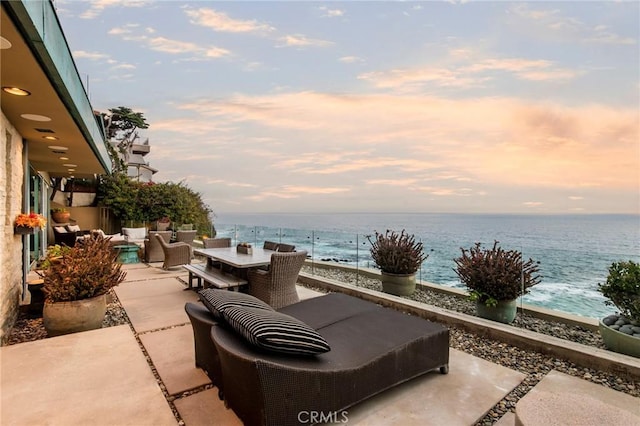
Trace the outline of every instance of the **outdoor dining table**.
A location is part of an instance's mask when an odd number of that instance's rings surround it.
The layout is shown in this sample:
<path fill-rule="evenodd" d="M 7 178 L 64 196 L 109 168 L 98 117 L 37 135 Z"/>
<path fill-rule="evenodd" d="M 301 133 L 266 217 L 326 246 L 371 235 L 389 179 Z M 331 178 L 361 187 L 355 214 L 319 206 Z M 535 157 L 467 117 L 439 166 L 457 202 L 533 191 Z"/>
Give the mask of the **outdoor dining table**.
<path fill-rule="evenodd" d="M 193 253 L 206 257 L 208 265 L 214 261 L 217 261 L 238 269 L 245 269 L 270 265 L 271 260 L 271 255 L 276 251 L 253 246 L 251 254 L 245 254 L 237 251 L 237 247 L 225 247 L 223 248 L 195 249 Z"/>

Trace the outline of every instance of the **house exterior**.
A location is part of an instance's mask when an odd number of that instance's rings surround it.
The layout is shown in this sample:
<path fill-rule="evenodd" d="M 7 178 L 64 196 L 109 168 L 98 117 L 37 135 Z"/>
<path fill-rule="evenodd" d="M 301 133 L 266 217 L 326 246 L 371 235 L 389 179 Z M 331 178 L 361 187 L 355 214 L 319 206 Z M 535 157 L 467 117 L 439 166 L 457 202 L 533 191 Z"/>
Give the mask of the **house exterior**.
<path fill-rule="evenodd" d="M 15 235 L 13 223 L 18 213 L 34 211 L 48 217 L 52 178 L 67 177 L 88 177 L 111 172 L 111 164 L 106 145 L 102 121 L 96 117 L 88 99 L 56 13 L 53 2 L 49 0 L 13 0 L 1 2 L 0 27 L 0 79 L 1 83 L 0 142 L 0 221 L 2 225 L 0 236 L 0 339 L 3 343 L 17 316 L 19 307 L 26 297 L 26 275 L 36 260 L 43 254 L 47 244 L 47 232 L 43 228 L 31 235 Z"/>

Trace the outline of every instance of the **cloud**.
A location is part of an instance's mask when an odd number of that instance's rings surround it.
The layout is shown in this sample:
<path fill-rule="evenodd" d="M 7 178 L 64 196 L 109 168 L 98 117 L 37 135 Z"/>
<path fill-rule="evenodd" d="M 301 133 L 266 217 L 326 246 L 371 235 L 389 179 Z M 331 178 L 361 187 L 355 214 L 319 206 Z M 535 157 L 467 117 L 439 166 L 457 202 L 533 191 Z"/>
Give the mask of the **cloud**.
<path fill-rule="evenodd" d="M 309 46 L 316 47 L 325 47 L 331 45 L 335 43 L 329 41 L 317 39 L 312 39 L 300 34 L 293 35 L 285 35 L 279 39 L 282 44 L 279 45 L 279 47 L 305 47 Z"/>
<path fill-rule="evenodd" d="M 147 6 L 153 2 L 150 0 L 94 0 L 88 3 L 90 7 L 79 16 L 84 19 L 93 19 L 100 15 L 105 9 L 112 7 L 143 7 Z"/>
<path fill-rule="evenodd" d="M 429 66 L 363 73 L 359 75 L 358 79 L 368 81 L 378 88 L 411 90 L 428 85 L 432 86 L 460 88 L 482 87 L 487 81 L 497 78 L 500 72 L 513 75 L 516 79 L 534 81 L 553 81 L 570 80 L 576 77 L 579 73 L 571 70 L 558 68 L 550 61 L 542 60 L 532 60 L 521 58 L 488 58 L 481 60 L 475 60 L 469 64 L 460 64 L 447 67 Z M 465 60 L 470 63 L 473 58 L 465 56 L 468 51 L 464 49 L 455 49 L 450 56 L 459 60 Z"/>
<path fill-rule="evenodd" d="M 325 6 L 321 6 L 320 8 L 319 6 L 319 10 L 323 12 L 323 13 L 322 17 L 326 17 L 330 18 L 337 17 L 341 17 L 345 15 L 346 13 L 344 10 L 340 9 L 331 9 Z"/>
<path fill-rule="evenodd" d="M 361 63 L 365 60 L 357 56 L 344 56 L 339 58 L 339 61 L 345 63 Z"/>
<path fill-rule="evenodd" d="M 271 189 L 263 191 L 258 194 L 245 197 L 247 200 L 256 201 L 263 201 L 270 198 L 291 199 L 300 198 L 301 196 L 312 195 L 323 195 L 341 193 L 350 191 L 350 189 L 345 187 L 328 187 L 306 186 L 285 186 L 278 189 Z"/>
<path fill-rule="evenodd" d="M 261 23 L 255 20 L 241 20 L 231 18 L 228 14 L 211 9 L 204 8 L 198 9 L 189 9 L 185 10 L 186 15 L 191 18 L 192 23 L 212 29 L 217 32 L 238 33 L 249 33 L 266 34 L 276 30 L 275 28 L 265 23 Z"/>
<path fill-rule="evenodd" d="M 381 94 L 375 95 L 332 95 L 310 92 L 290 92 L 259 96 L 237 95 L 227 99 L 207 100 L 181 105 L 181 109 L 196 111 L 204 121 L 242 128 L 252 127 L 257 135 L 287 142 L 269 154 L 271 159 L 256 164 L 295 174 L 297 178 L 319 176 L 338 182 L 348 176 L 349 182 L 371 182 L 371 171 L 375 171 L 376 180 L 389 182 L 416 179 L 415 187 L 433 193 L 446 194 L 439 188 L 449 188 L 451 193 L 462 195 L 470 193 L 465 188 L 479 192 L 486 185 L 501 185 L 507 181 L 511 186 L 527 188 L 533 185 L 546 188 L 600 188 L 637 189 L 639 160 L 628 153 L 636 152 L 640 132 L 636 109 L 593 105 L 566 106 L 549 102 L 530 102 L 513 98 L 495 97 L 456 100 L 429 96 Z M 239 143 L 253 134 L 233 132 Z M 252 146 L 253 154 L 242 154 L 243 161 L 250 162 L 257 148 Z M 447 186 L 428 184 L 434 179 L 447 180 Z"/>
<path fill-rule="evenodd" d="M 593 44 L 632 45 L 637 44 L 637 40 L 631 37 L 622 36 L 611 31 L 607 26 L 603 25 L 590 26 L 578 19 L 573 17 L 563 16 L 560 10 L 556 9 L 546 9 L 534 8 L 528 4 L 518 3 L 508 10 L 516 16 L 521 18 L 526 23 L 538 28 L 541 34 L 550 35 L 554 35 L 582 43 Z"/>
<path fill-rule="evenodd" d="M 103 53 L 93 52 L 89 52 L 81 50 L 78 50 L 73 52 L 73 57 L 77 59 L 79 58 L 93 60 L 105 60 L 109 59 L 109 55 Z"/>
<path fill-rule="evenodd" d="M 138 33 L 140 29 L 138 25 L 126 25 L 126 26 L 114 28 L 109 31 L 110 35 L 118 36 L 124 40 L 136 42 L 151 50 L 174 55 L 195 55 L 190 58 L 196 60 L 215 59 L 230 56 L 232 53 L 228 50 L 223 48 L 212 46 L 202 46 L 192 42 L 171 39 L 160 36 L 153 37 L 146 34 L 155 34 L 154 28 L 145 28 L 142 34 Z"/>

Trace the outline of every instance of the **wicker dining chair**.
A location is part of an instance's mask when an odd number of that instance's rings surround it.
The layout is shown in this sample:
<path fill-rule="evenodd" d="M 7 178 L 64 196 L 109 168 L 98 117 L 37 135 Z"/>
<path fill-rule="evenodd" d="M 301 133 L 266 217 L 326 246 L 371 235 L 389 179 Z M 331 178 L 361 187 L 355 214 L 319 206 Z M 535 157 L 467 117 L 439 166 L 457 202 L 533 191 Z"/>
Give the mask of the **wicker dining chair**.
<path fill-rule="evenodd" d="M 187 243 L 192 246 L 194 245 L 194 239 L 196 238 L 197 234 L 197 230 L 177 230 L 176 233 L 176 242 L 183 242 Z"/>
<path fill-rule="evenodd" d="M 283 243 L 279 243 L 277 247 L 277 251 L 280 252 L 294 252 L 295 250 L 295 245 L 292 245 Z"/>
<path fill-rule="evenodd" d="M 272 250 L 276 251 L 278 247 L 278 243 L 270 241 L 265 241 L 263 245 L 264 250 L 265 249 Z"/>
<path fill-rule="evenodd" d="M 164 260 L 164 252 L 162 247 L 159 243 L 155 238 L 154 235 L 161 235 L 165 242 L 169 243 L 172 235 L 172 231 L 149 231 L 149 238 L 144 241 L 145 250 L 144 257 L 146 263 L 153 262 L 160 262 Z"/>
<path fill-rule="evenodd" d="M 251 269 L 248 271 L 247 278 L 249 282 L 249 293 L 265 302 L 276 309 L 298 302 L 299 298 L 296 289 L 296 284 L 299 273 L 306 258 L 307 251 L 299 251 L 301 252 L 282 253 L 278 252 L 271 254 L 271 261 L 269 270 L 265 271 L 260 269 Z"/>
<path fill-rule="evenodd" d="M 160 244 L 164 253 L 164 258 L 163 269 L 167 270 L 172 267 L 191 263 L 191 259 L 192 251 L 191 246 L 187 243 L 183 242 L 167 243 L 161 235 L 155 234 L 154 236 Z"/>
<path fill-rule="evenodd" d="M 205 249 L 210 248 L 218 248 L 231 247 L 231 238 L 226 237 L 224 238 L 211 238 L 203 239 L 203 244 Z"/>

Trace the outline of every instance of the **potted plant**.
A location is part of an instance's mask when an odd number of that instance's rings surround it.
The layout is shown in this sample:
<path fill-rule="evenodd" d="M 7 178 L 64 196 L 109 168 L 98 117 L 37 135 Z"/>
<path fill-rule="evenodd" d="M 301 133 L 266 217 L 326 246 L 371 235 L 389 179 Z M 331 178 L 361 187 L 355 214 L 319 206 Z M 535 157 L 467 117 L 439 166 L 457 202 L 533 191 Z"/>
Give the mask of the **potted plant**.
<path fill-rule="evenodd" d="M 541 282 L 541 277 L 538 273 L 540 264 L 530 259 L 524 263 L 521 251 L 513 250 L 504 250 L 499 246 L 499 242 L 495 241 L 492 249 L 482 249 L 481 243 L 476 243 L 474 247 L 467 249 L 461 248 L 462 253 L 461 257 L 454 259 L 456 266 L 455 272 L 470 292 L 470 299 L 476 301 L 477 314 L 481 317 L 509 324 L 516 318 L 516 298 L 528 293 L 529 288 Z"/>
<path fill-rule="evenodd" d="M 607 348 L 614 351 L 640 358 L 640 264 L 630 261 L 625 262 L 614 262 L 609 268 L 606 284 L 598 284 L 598 290 L 608 299 L 605 303 L 616 307 L 620 313 L 611 315 L 601 320 L 599 325 L 600 333 Z"/>
<path fill-rule="evenodd" d="M 370 236 L 366 236 L 372 245 L 370 251 L 373 260 L 381 270 L 383 291 L 394 295 L 405 296 L 413 294 L 415 290 L 415 276 L 421 265 L 429 257 L 423 253 L 423 244 L 416 241 L 414 235 L 409 234 L 404 230 L 400 233 L 388 230 L 383 234 L 376 231 L 373 242 Z"/>
<path fill-rule="evenodd" d="M 39 228 L 43 228 L 46 224 L 46 219 L 42 215 L 32 212 L 28 214 L 22 213 L 17 216 L 14 221 L 14 234 L 32 234 L 36 232 Z"/>
<path fill-rule="evenodd" d="M 43 313 L 43 322 L 49 336 L 53 336 L 92 329 L 100 328 L 106 312 L 106 294 L 125 279 L 126 273 L 121 270 L 121 265 L 115 261 L 115 255 L 111 249 L 108 239 L 97 235 L 86 238 L 82 244 L 78 244 L 62 251 L 62 256 L 54 261 L 50 259 L 49 265 L 43 271 L 45 302 Z"/>
<path fill-rule="evenodd" d="M 159 231 L 164 231 L 168 230 L 171 222 L 169 217 L 165 216 L 163 217 L 162 217 L 156 221 L 156 230 Z"/>
<path fill-rule="evenodd" d="M 51 216 L 53 220 L 57 223 L 65 223 L 69 221 L 70 217 L 70 212 L 65 208 L 55 208 L 51 209 Z"/>

